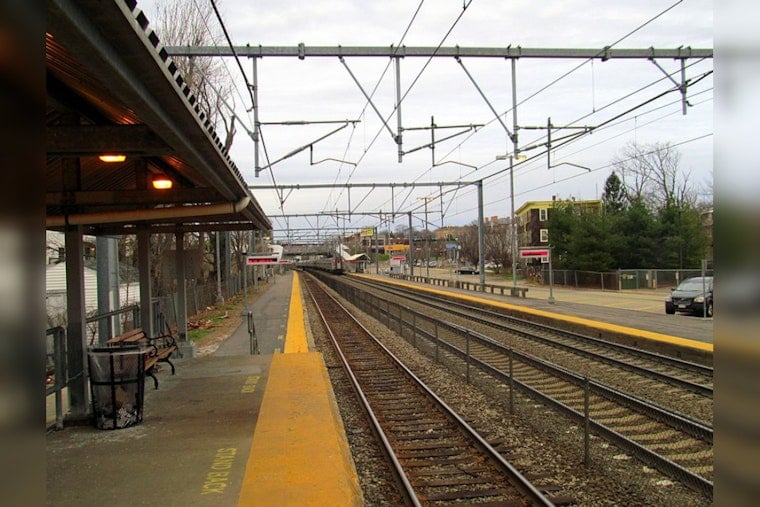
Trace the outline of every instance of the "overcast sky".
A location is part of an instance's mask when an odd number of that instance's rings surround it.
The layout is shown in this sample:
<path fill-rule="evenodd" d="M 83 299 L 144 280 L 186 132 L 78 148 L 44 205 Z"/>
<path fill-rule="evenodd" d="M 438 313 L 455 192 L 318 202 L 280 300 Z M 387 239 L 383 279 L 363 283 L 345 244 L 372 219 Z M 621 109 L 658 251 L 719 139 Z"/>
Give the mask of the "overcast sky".
<path fill-rule="evenodd" d="M 478 130 L 435 145 L 435 166 L 428 148 L 405 155 L 402 163 L 397 162 L 397 146 L 338 58 L 264 58 L 258 62 L 259 112 L 261 122 L 347 120 L 361 121 L 314 145 L 314 160 L 339 159 L 359 165 L 328 161 L 310 166 L 308 150 L 282 161 L 255 178 L 253 141 L 239 128 L 231 153 L 250 185 L 289 184 L 324 183 L 390 183 L 472 181 L 484 179 L 484 215 L 505 217 L 510 209 L 508 162 L 495 159 L 511 150 L 506 133 L 459 64 L 453 58 L 406 58 L 401 62 L 402 128 L 429 127 L 433 115 L 437 125 L 485 124 Z M 401 42 L 408 46 L 428 46 L 566 48 L 646 48 L 671 49 L 681 46 L 712 48 L 713 13 L 711 0 L 660 1 L 654 0 L 553 0 L 538 2 L 523 0 L 473 0 L 463 12 L 463 0 L 426 0 L 413 20 L 420 1 L 297 0 L 217 0 L 225 24 L 235 45 L 305 46 L 387 46 Z M 549 170 L 544 147 L 525 152 L 534 159 L 515 167 L 515 208 L 531 200 L 600 198 L 613 161 L 628 143 L 668 142 L 679 147 L 681 168 L 695 186 L 711 188 L 713 161 L 713 80 L 711 75 L 688 90 L 688 115 L 681 115 L 680 93 L 671 93 L 552 153 L 552 164 L 568 163 Z M 545 126 L 550 116 L 553 125 L 596 126 L 674 87 L 654 63 L 644 60 L 601 61 L 526 59 L 517 61 L 518 126 Z M 442 199 L 438 188 L 390 189 L 314 190 L 285 191 L 283 207 L 276 192 L 256 189 L 253 193 L 269 216 L 327 211 L 382 212 L 415 210 L 414 227 L 421 228 L 426 197 L 430 226 L 470 224 L 477 218 L 477 196 L 472 186 L 452 193 L 444 186 Z M 511 132 L 513 122 L 509 60 L 468 58 L 462 61 Z M 368 93 L 379 83 L 373 102 L 394 132 L 398 125 L 394 114 L 395 71 L 385 58 L 346 58 L 347 64 Z M 268 157 L 271 162 L 335 129 L 338 125 L 262 126 Z M 224 60 L 239 91 L 235 97 L 236 111 L 250 130 L 254 127 L 250 104 L 239 70 L 232 59 Z M 326 234 L 336 221 L 325 218 L 274 220 L 276 237 L 283 238 L 282 230 L 321 227 Z M 403 149 L 407 151 L 430 142 L 430 130 L 404 130 Z M 546 129 L 519 131 L 519 148 L 546 141 Z M 712 71 L 713 61 L 688 60 L 687 79 Z M 355 216 L 346 225 L 350 230 L 377 225 L 377 219 Z M 154 0 L 138 2 L 150 19 L 156 19 Z M 668 72 L 678 71 L 678 62 L 663 59 L 657 63 Z M 252 62 L 242 59 L 243 68 L 252 82 Z M 404 214 L 390 225 L 391 229 L 408 224 Z M 456 130 L 435 130 L 438 140 Z M 569 131 L 554 131 L 555 140 Z M 262 148 L 261 165 L 267 164 Z"/>

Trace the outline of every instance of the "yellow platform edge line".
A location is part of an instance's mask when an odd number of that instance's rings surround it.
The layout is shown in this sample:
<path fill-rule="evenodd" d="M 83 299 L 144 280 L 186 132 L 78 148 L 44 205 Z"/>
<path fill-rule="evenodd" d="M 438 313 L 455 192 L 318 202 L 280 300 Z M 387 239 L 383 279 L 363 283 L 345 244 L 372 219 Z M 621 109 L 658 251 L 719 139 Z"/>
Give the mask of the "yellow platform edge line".
<path fill-rule="evenodd" d="M 630 335 L 656 341 L 672 344 L 705 352 L 713 353 L 713 344 L 634 328 L 577 317 L 554 313 L 522 306 L 500 302 L 448 291 L 439 290 L 422 286 L 408 284 L 401 281 L 390 279 L 386 280 L 379 280 L 385 283 L 402 286 L 412 287 L 436 294 L 450 296 L 467 301 L 476 302 L 486 302 L 494 306 L 534 315 L 586 326 L 622 334 Z M 375 280 L 379 279 L 367 275 L 357 274 L 352 276 L 363 277 Z"/>
<path fill-rule="evenodd" d="M 300 281 L 298 273 L 294 271 L 293 276 L 289 309 L 287 324 L 287 331 L 285 339 L 284 354 L 295 353 L 304 353 L 309 351 L 305 324 L 304 309 L 300 287 Z"/>
<path fill-rule="evenodd" d="M 273 355 L 267 382 L 238 500 L 238 506 L 363 506 L 362 493 L 324 361 L 320 353 L 312 352 L 301 354 L 288 354 Z"/>

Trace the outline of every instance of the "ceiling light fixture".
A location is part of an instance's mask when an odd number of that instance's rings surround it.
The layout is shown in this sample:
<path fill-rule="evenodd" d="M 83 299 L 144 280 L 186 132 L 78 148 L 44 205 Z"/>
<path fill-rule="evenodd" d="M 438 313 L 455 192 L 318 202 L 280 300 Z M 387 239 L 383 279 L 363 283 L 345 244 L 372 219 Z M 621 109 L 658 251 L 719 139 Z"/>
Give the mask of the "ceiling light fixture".
<path fill-rule="evenodd" d="M 126 161 L 126 155 L 122 154 L 103 154 L 99 155 L 99 159 L 104 162 L 109 163 L 118 163 Z"/>
<path fill-rule="evenodd" d="M 173 185 L 173 181 L 164 175 L 158 175 L 153 178 L 152 183 L 153 188 L 159 190 L 164 190 L 171 189 Z"/>

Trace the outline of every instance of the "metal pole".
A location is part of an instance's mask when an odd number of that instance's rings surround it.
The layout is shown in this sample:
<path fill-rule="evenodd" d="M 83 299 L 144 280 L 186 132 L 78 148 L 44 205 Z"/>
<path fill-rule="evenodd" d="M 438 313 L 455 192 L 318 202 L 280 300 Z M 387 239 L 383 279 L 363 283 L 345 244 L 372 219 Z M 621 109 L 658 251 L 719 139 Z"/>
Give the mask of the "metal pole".
<path fill-rule="evenodd" d="M 429 241 L 428 218 L 428 199 L 429 198 L 425 197 L 425 243 L 426 255 L 425 259 L 426 265 L 426 276 L 429 280 L 430 275 L 429 274 L 429 265 L 430 261 L 429 250 Z"/>
<path fill-rule="evenodd" d="M 257 292 L 259 288 L 258 283 L 258 277 L 259 279 L 258 272 L 259 274 L 258 266 L 253 266 L 253 279 L 254 291 Z M 250 248 L 253 252 L 257 252 L 257 235 L 258 231 L 253 229 L 252 234 L 252 244 Z"/>
<path fill-rule="evenodd" d="M 396 95 L 397 101 L 396 105 L 397 127 L 397 132 L 396 141 L 398 148 L 398 162 L 401 163 L 403 156 L 402 131 L 401 101 L 400 69 L 400 58 L 396 56 L 395 60 L 396 82 Z"/>
<path fill-rule="evenodd" d="M 702 286 L 703 284 L 703 318 L 707 318 L 707 309 L 708 303 L 707 299 L 706 276 L 705 274 L 706 270 L 706 266 L 707 262 L 705 258 L 703 261 Z"/>
<path fill-rule="evenodd" d="M 414 276 L 414 244 L 412 224 L 412 213 L 408 211 L 409 236 L 409 254 L 408 258 L 410 269 L 410 276 Z"/>
<path fill-rule="evenodd" d="M 254 130 L 253 134 L 254 146 L 254 157 L 255 177 L 258 178 L 261 171 L 259 157 L 259 131 L 260 125 L 258 112 L 258 90 L 257 67 L 257 58 L 252 58 L 253 82 L 253 93 L 254 101 L 253 105 L 254 121 Z"/>
<path fill-rule="evenodd" d="M 481 291 L 485 291 L 485 278 L 484 255 L 485 246 L 484 235 L 484 220 L 483 197 L 483 181 L 481 180 L 477 182 L 478 198 L 478 239 L 479 259 L 478 263 L 479 269 L 479 280 Z"/>
<path fill-rule="evenodd" d="M 552 257 L 552 252 L 550 247 L 549 250 L 549 294 L 548 303 L 552 304 L 556 303 L 553 295 L 553 280 Z"/>
<path fill-rule="evenodd" d="M 516 273 L 517 265 L 517 242 L 516 231 L 515 216 L 514 193 L 513 164 L 513 156 L 510 154 L 510 203 L 511 205 L 510 226 L 512 258 L 512 276 L 513 288 L 517 287 Z"/>
<path fill-rule="evenodd" d="M 247 252 L 242 252 L 243 258 L 243 268 L 244 290 L 244 307 L 246 312 L 250 311 L 248 309 L 247 286 Z"/>
<path fill-rule="evenodd" d="M 216 231 L 215 235 L 216 237 L 216 260 L 217 282 L 217 296 L 216 301 L 218 305 L 224 302 L 221 286 L 221 276 L 222 266 L 221 262 L 220 241 L 220 237 L 221 231 Z"/>
<path fill-rule="evenodd" d="M 511 138 L 513 142 L 513 150 L 514 156 L 518 156 L 518 135 L 517 112 L 517 103 L 516 80 L 516 59 L 512 57 L 511 62 L 512 93 L 512 99 L 513 133 Z"/>

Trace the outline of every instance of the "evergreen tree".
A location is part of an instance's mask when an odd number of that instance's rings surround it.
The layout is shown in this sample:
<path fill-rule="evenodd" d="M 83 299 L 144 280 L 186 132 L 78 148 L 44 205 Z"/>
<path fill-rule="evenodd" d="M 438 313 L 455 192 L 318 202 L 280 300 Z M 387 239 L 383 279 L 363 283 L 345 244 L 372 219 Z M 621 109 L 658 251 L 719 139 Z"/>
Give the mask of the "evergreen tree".
<path fill-rule="evenodd" d="M 555 201 L 549 216 L 548 224 L 550 245 L 552 249 L 553 257 L 556 269 L 565 269 L 569 268 L 575 253 L 571 249 L 572 238 L 578 229 L 578 215 L 572 204 L 561 201 Z"/>
<path fill-rule="evenodd" d="M 626 209 L 626 192 L 621 180 L 614 171 L 613 171 L 605 182 L 604 191 L 602 196 L 605 212 L 609 214 L 616 214 L 620 213 Z"/>
<path fill-rule="evenodd" d="M 658 229 L 656 220 L 642 199 L 635 199 L 630 204 L 625 212 L 620 215 L 614 229 L 622 239 L 615 254 L 617 266 L 624 269 L 650 268 L 657 265 L 656 251 L 658 241 L 657 237 Z"/>
<path fill-rule="evenodd" d="M 580 213 L 577 231 L 572 235 L 571 244 L 571 249 L 573 256 L 570 263 L 573 269 L 588 271 L 606 271 L 615 268 L 616 263 L 612 253 L 612 246 L 610 242 L 611 233 L 610 222 L 605 215 L 592 212 Z"/>
<path fill-rule="evenodd" d="M 700 216 L 697 210 L 690 206 L 670 204 L 662 208 L 659 213 L 659 242 L 657 265 L 662 268 L 679 269 L 698 267 L 705 254 L 707 242 L 706 236 L 702 228 Z"/>

